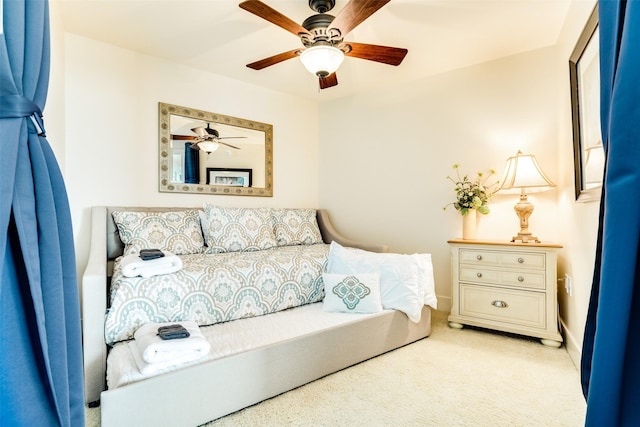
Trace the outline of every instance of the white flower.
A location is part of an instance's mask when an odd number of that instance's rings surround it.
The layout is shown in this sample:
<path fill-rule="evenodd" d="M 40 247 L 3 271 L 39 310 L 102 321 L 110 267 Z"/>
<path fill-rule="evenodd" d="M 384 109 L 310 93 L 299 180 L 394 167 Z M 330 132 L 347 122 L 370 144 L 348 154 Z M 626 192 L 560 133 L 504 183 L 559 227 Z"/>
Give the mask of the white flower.
<path fill-rule="evenodd" d="M 485 214 L 489 213 L 488 202 L 495 192 L 499 182 L 496 182 L 490 185 L 485 184 L 488 178 L 496 173 L 492 169 L 486 177 L 482 172 L 478 172 L 475 181 L 471 181 L 466 174 L 461 178 L 459 172 L 459 165 L 456 164 L 452 166 L 456 170 L 457 180 L 455 180 L 449 176 L 446 177 L 455 184 L 456 201 L 445 206 L 444 209 L 451 205 L 463 215 L 467 214 L 469 209 L 477 209 L 480 213 Z"/>

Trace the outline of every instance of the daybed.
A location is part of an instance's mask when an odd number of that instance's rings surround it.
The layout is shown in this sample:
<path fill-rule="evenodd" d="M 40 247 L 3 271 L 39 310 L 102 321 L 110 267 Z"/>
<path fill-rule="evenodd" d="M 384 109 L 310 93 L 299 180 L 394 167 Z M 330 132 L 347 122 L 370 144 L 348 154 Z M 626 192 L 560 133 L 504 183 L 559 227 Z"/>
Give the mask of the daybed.
<path fill-rule="evenodd" d="M 152 426 L 199 425 L 231 413 L 365 360 L 428 336 L 431 330 L 431 312 L 426 302 L 435 307 L 435 295 L 420 302 L 418 315 L 413 313 L 413 322 L 404 312 L 388 309 L 372 314 L 327 313 L 323 310 L 322 295 L 313 295 L 301 305 L 272 313 L 228 321 L 224 319 L 210 326 L 200 327 L 212 346 L 211 355 L 199 362 L 144 379 L 136 378 L 135 369 L 121 370 L 122 361 L 107 363 L 107 355 L 127 358 L 127 340 L 110 347 L 116 339 L 105 327 L 105 320 L 108 316 L 114 263 L 126 250 L 113 217 L 113 212 L 182 212 L 186 208 L 94 207 L 92 212 L 91 246 L 88 264 L 82 279 L 82 306 L 85 395 L 86 403 L 100 402 L 102 426 Z M 360 244 L 340 236 L 332 226 L 325 210 L 316 210 L 316 220 L 324 246 L 335 241 L 343 251 L 342 246 L 360 249 L 378 255 L 388 251 L 385 245 Z M 125 380 L 109 380 L 110 388 L 105 387 L 107 374 L 117 371 Z M 422 258 L 428 261 L 427 269 L 431 269 L 430 258 Z M 117 264 L 114 271 L 119 274 Z"/>

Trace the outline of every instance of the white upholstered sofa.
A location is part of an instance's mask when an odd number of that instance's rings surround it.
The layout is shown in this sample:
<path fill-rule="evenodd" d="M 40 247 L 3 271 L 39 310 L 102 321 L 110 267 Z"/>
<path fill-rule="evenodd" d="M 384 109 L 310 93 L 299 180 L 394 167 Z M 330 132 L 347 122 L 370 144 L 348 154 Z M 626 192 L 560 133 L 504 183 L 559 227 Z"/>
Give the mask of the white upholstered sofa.
<path fill-rule="evenodd" d="M 82 279 L 82 301 L 85 392 L 87 403 L 100 402 L 102 426 L 147 426 L 198 425 L 223 416 L 357 363 L 430 335 L 431 322 L 430 307 L 420 302 L 420 312 L 411 319 L 400 310 L 386 310 L 371 314 L 352 314 L 328 313 L 322 310 L 322 295 L 313 295 L 301 305 L 272 313 L 268 311 L 258 316 L 233 320 L 226 319 L 202 328 L 217 352 L 206 360 L 140 380 L 126 382 L 107 389 L 107 358 L 122 350 L 108 336 L 105 321 L 110 310 L 111 286 L 115 260 L 122 256 L 126 249 L 113 217 L 113 212 L 183 212 L 184 208 L 113 207 L 93 207 L 92 212 L 91 247 L 88 264 Z M 323 244 L 335 242 L 342 246 L 361 249 L 370 253 L 387 253 L 387 246 L 354 242 L 338 234 L 331 224 L 326 210 L 313 210 Z M 239 337 L 246 341 L 236 347 L 230 344 Z"/>

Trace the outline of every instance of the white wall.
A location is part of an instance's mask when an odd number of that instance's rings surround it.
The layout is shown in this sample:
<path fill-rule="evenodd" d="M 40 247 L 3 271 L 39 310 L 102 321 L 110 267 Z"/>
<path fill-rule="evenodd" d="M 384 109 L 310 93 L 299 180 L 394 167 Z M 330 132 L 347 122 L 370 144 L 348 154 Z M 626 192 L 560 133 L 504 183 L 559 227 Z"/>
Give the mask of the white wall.
<path fill-rule="evenodd" d="M 66 178 L 74 226 L 79 272 L 84 269 L 87 257 L 90 207 L 96 205 L 182 206 L 201 206 L 204 202 L 238 206 L 318 207 L 317 106 L 304 100 L 265 89 L 75 35 L 67 33 L 65 42 L 66 90 Z M 273 198 L 163 193 L 158 193 L 158 101 L 274 124 L 274 194 Z"/>
<path fill-rule="evenodd" d="M 559 279 L 566 273 L 573 277 L 573 295 L 564 292 L 564 281 L 558 282 L 560 309 L 568 351 L 575 363 L 579 362 L 593 269 L 598 219 L 598 203 L 575 203 L 568 59 L 594 5 L 594 1 L 574 1 L 571 6 L 557 45 L 407 83 L 322 104 L 320 110 L 320 203 L 334 214 L 336 227 L 356 239 L 386 243 L 396 252 L 428 252 L 433 254 L 439 310 L 450 310 L 450 264 L 447 240 L 461 235 L 461 218 L 455 210 L 442 211 L 442 207 L 453 200 L 452 185 L 445 180 L 453 163 L 460 163 L 462 170 L 470 174 L 492 168 L 501 173 L 506 159 L 518 149 L 535 154 L 542 167 L 557 185 L 555 190 L 528 196 L 536 207 L 530 222 L 530 230 L 544 241 L 553 241 L 565 245 L 559 256 Z M 514 196 L 497 195 L 491 204 L 492 213 L 480 217 L 478 238 L 507 241 L 518 231 L 518 223 L 512 208 Z"/>
<path fill-rule="evenodd" d="M 56 156 L 61 170 L 64 176 L 65 168 L 65 92 L 64 78 L 65 72 L 65 58 L 64 27 L 59 11 L 58 2 L 55 0 L 50 3 L 50 39 L 51 43 L 50 64 L 50 82 L 45 107 L 43 113 L 45 126 L 47 133 L 47 138 Z"/>

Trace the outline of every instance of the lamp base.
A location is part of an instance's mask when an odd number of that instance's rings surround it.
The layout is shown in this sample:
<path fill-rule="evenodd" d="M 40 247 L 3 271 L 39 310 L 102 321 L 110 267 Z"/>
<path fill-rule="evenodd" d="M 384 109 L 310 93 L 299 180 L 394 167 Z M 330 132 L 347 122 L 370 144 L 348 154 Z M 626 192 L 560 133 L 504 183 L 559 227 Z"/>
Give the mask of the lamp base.
<path fill-rule="evenodd" d="M 517 235 L 512 238 L 510 242 L 520 241 L 523 243 L 540 243 L 540 240 L 531 233 L 528 229 L 528 220 L 534 209 L 533 205 L 528 200 L 526 193 L 523 192 L 520 196 L 520 201 L 513 207 L 520 220 L 520 230 Z"/>
<path fill-rule="evenodd" d="M 517 236 L 514 236 L 511 240 L 511 242 L 521 241 L 523 243 L 541 243 L 541 241 L 536 237 L 531 235 L 531 233 L 523 233 L 519 232 Z"/>

